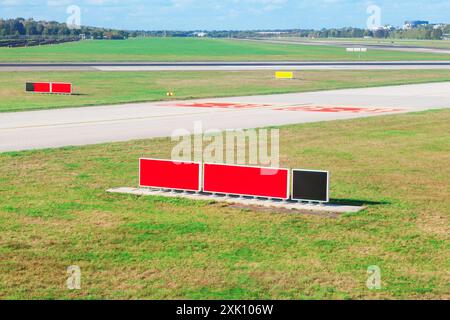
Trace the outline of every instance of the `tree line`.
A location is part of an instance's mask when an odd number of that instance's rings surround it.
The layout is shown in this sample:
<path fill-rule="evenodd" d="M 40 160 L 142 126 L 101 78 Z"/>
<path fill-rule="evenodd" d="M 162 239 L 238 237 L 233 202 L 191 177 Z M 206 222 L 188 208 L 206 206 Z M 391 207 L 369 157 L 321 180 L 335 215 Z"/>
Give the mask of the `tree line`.
<path fill-rule="evenodd" d="M 361 38 L 366 37 L 379 38 L 408 39 L 431 40 L 441 40 L 445 36 L 450 34 L 450 25 L 448 25 L 436 28 L 432 25 L 427 26 L 421 26 L 417 28 L 409 29 L 400 29 L 391 27 L 381 28 L 375 30 L 371 30 L 359 28 L 321 29 L 323 30 L 288 30 L 286 35 L 293 36 L 315 38 Z"/>
<path fill-rule="evenodd" d="M 36 21 L 33 19 L 15 18 L 17 19 L 0 19 L 0 39 L 19 39 L 24 38 L 31 39 L 35 38 L 77 40 L 81 38 L 94 39 L 125 39 L 131 37 L 191 37 L 203 33 L 207 34 L 208 37 L 219 38 L 248 38 L 278 36 L 308 37 L 323 38 L 360 38 L 364 37 L 406 39 L 421 39 L 438 40 L 450 35 L 450 25 L 443 26 L 436 28 L 432 25 L 406 30 L 395 28 L 381 28 L 377 30 L 371 30 L 359 28 L 321 29 L 322 30 L 302 29 L 280 30 L 263 30 L 241 31 L 237 30 L 207 31 L 200 30 L 192 31 L 154 31 L 136 30 L 132 31 L 82 26 L 78 29 L 69 28 L 65 23 L 61 23 L 54 21 Z"/>
<path fill-rule="evenodd" d="M 35 37 L 50 38 L 78 38 L 83 35 L 89 38 L 100 39 L 108 38 L 111 39 L 123 39 L 129 37 L 129 33 L 130 32 L 103 28 L 82 26 L 78 29 L 69 28 L 67 24 L 54 21 L 36 21 L 33 19 L 15 18 L 17 19 L 0 19 L 0 37 L 5 38 L 24 38 L 26 37 L 31 38 Z"/>
<path fill-rule="evenodd" d="M 237 30 L 223 31 L 207 31 L 203 30 L 189 31 L 133 31 L 128 34 L 133 37 L 139 36 L 162 37 L 190 37 L 199 33 L 205 33 L 208 37 L 217 38 L 243 38 L 276 37 L 282 36 L 289 37 L 327 38 L 360 38 L 367 37 L 378 38 L 409 39 L 432 40 L 441 40 L 446 36 L 450 36 L 450 25 L 443 26 L 435 29 L 433 25 L 406 30 L 395 28 L 382 28 L 375 30 L 371 30 L 359 28 L 321 29 L 322 30 L 302 29 L 278 30 L 261 30 L 241 31 Z"/>

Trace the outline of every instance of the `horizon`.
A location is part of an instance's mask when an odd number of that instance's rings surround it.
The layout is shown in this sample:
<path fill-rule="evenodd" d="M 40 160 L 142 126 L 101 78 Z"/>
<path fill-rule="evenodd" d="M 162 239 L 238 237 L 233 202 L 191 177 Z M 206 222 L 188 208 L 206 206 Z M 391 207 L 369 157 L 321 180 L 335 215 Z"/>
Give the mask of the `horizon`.
<path fill-rule="evenodd" d="M 74 2 L 67 0 L 58 1 L 52 0 L 4 0 L 0 2 L 0 14 L 3 19 L 20 18 L 65 23 L 74 11 L 72 6 L 77 5 L 80 13 L 79 22 L 84 26 L 122 30 L 160 31 L 164 30 L 179 31 L 244 31 L 267 30 L 310 30 L 352 28 L 367 29 L 367 22 L 375 12 L 369 6 L 379 6 L 378 24 L 399 27 L 407 20 L 425 20 L 435 24 L 448 22 L 448 12 L 450 8 L 450 1 L 435 0 L 425 1 L 407 1 L 401 0 L 394 4 L 386 0 L 381 1 L 339 0 L 319 0 L 312 4 L 305 1 L 281 0 L 215 0 L 205 4 L 198 0 L 167 0 L 149 4 L 141 0 L 133 0 L 123 4 L 116 0 L 85 0 Z"/>

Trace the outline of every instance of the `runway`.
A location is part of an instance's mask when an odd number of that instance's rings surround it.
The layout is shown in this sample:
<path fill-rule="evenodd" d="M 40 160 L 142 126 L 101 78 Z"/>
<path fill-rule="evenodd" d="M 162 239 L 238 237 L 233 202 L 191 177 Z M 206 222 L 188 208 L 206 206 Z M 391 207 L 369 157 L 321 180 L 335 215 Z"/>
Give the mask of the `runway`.
<path fill-rule="evenodd" d="M 246 71 L 269 70 L 290 70 L 294 71 L 299 70 L 413 70 L 450 69 L 450 61 L 338 61 L 334 62 L 326 61 L 280 61 L 246 62 L 241 62 L 125 62 L 103 63 L 96 62 L 86 63 L 0 63 L 0 72 L 30 72 L 59 71 L 101 71 L 105 72 L 120 71 L 224 71 Z"/>
<path fill-rule="evenodd" d="M 392 51 L 409 52 L 424 53 L 445 54 L 450 54 L 450 49 L 433 47 L 418 46 L 395 44 L 380 44 L 367 42 L 349 41 L 341 41 L 325 40 L 313 41 L 297 40 L 275 39 L 241 39 L 241 41 L 253 41 L 270 43 L 279 44 L 294 44 L 298 45 L 321 46 L 332 46 L 345 48 L 350 47 L 364 47 L 369 49 L 378 50 Z"/>
<path fill-rule="evenodd" d="M 175 130 L 185 129 L 185 132 L 193 132 L 195 124 L 202 126 L 203 130 L 215 129 L 219 130 L 252 128 L 292 124 L 359 118 L 445 108 L 450 108 L 450 83 L 441 83 L 327 91 L 319 92 L 240 97 L 131 104 L 11 113 L 0 113 L 0 152 L 84 145 L 171 136 Z"/>

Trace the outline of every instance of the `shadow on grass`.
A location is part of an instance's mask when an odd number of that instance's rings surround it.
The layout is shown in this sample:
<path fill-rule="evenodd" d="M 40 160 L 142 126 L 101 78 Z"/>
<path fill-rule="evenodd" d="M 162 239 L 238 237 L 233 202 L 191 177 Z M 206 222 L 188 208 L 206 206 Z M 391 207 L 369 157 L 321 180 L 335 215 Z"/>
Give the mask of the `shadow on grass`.
<path fill-rule="evenodd" d="M 366 206 L 383 205 L 387 205 L 391 204 L 391 202 L 383 201 L 374 201 L 364 200 L 346 199 L 330 199 L 330 204 L 340 205 L 355 206 Z"/>

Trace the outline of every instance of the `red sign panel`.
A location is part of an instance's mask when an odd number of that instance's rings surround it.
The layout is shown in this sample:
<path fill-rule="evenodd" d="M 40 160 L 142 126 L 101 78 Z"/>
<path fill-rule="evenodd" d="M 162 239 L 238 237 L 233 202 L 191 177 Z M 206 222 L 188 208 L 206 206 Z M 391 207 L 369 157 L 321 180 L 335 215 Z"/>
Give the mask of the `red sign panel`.
<path fill-rule="evenodd" d="M 72 85 L 69 83 L 52 83 L 52 93 L 69 94 L 73 93 L 72 92 Z"/>
<path fill-rule="evenodd" d="M 170 189 L 186 191 L 201 191 L 201 163 L 185 162 L 176 162 L 169 160 L 140 159 L 140 187 L 148 187 L 166 189 Z"/>
<path fill-rule="evenodd" d="M 50 93 L 51 91 L 51 87 L 50 83 L 34 83 L 34 92 L 43 93 Z"/>
<path fill-rule="evenodd" d="M 204 164 L 204 182 L 203 184 L 205 192 L 226 194 L 261 197 L 284 199 L 288 199 L 290 191 L 289 188 L 289 169 L 283 169 L 255 167 L 212 164 Z"/>
<path fill-rule="evenodd" d="M 29 82 L 31 83 L 26 83 L 26 91 L 29 92 L 44 93 L 65 94 L 71 94 L 72 92 L 72 84 L 68 83 L 61 83 L 39 82 L 33 83 Z"/>

